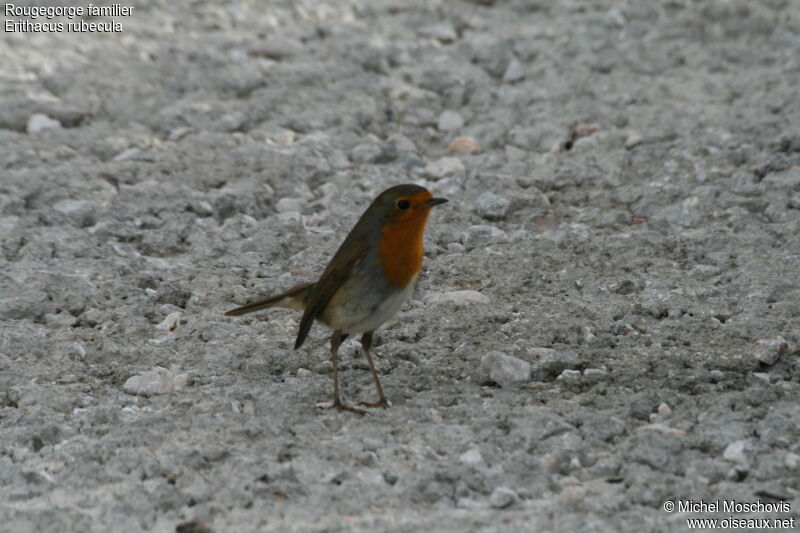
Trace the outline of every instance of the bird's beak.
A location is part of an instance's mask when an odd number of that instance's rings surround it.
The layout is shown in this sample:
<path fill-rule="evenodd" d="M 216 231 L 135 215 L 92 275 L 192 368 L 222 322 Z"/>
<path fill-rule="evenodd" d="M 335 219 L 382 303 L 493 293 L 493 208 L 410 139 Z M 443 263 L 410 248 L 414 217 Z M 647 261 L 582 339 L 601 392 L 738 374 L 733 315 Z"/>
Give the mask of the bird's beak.
<path fill-rule="evenodd" d="M 437 198 L 433 197 L 435 198 L 431 198 L 424 204 L 430 207 L 448 202 L 448 199 L 444 198 Z"/>

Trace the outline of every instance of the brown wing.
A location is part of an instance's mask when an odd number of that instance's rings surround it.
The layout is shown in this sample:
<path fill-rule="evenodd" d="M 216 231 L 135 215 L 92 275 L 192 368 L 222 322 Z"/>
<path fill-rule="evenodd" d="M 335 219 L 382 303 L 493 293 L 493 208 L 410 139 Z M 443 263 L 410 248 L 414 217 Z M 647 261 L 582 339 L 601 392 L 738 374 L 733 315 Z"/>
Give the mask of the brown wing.
<path fill-rule="evenodd" d="M 347 280 L 355 267 L 363 258 L 368 250 L 368 243 L 366 238 L 362 238 L 362 231 L 359 231 L 361 224 L 357 224 L 356 228 L 347 237 L 324 272 L 314 286 L 309 297 L 300 325 L 295 344 L 295 349 L 299 348 L 304 342 L 317 315 L 323 310 L 339 287 Z"/>

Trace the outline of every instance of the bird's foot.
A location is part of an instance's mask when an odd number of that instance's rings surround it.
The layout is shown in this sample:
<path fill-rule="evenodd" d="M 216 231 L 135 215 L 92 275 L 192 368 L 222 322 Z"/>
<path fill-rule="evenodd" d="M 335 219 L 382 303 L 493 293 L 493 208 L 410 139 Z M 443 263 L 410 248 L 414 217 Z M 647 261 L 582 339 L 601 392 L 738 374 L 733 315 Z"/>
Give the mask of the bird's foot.
<path fill-rule="evenodd" d="M 326 402 L 317 404 L 318 407 L 326 409 L 337 409 L 343 411 L 348 411 L 360 415 L 365 415 L 366 411 L 350 406 L 344 403 L 340 399 L 336 399 L 332 402 Z"/>

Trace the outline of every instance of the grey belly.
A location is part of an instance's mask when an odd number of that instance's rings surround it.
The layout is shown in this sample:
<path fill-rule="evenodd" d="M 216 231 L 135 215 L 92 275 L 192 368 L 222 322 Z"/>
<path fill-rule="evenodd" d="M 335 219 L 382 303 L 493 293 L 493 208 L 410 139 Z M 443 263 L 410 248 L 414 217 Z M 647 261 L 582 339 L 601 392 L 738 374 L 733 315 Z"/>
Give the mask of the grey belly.
<path fill-rule="evenodd" d="M 333 296 L 323 312 L 320 318 L 332 328 L 349 334 L 373 331 L 395 316 L 403 305 L 412 295 L 417 279 L 416 275 L 404 289 L 398 290 L 386 284 L 376 291 L 373 285 L 365 286 L 354 282 L 352 278 L 346 282 Z"/>

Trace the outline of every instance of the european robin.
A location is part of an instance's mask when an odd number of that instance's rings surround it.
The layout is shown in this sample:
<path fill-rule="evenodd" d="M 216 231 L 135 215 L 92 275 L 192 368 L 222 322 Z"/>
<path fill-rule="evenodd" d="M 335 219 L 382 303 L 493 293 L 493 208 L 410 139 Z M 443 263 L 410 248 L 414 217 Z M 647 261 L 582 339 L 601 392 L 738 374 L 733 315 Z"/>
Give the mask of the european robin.
<path fill-rule="evenodd" d="M 337 373 L 337 352 L 342 342 L 351 334 L 362 333 L 361 342 L 378 394 L 378 402 L 363 404 L 368 407 L 387 407 L 388 405 L 370 354 L 373 332 L 397 314 L 401 307 L 412 295 L 423 261 L 423 233 L 431 208 L 448 201 L 443 198 L 436 198 L 426 189 L 416 185 L 406 184 L 392 187 L 381 193 L 364 212 L 317 281 L 299 285 L 277 295 L 249 303 L 225 313 L 230 316 L 240 315 L 276 306 L 304 310 L 294 348 L 300 349 L 316 319 L 334 330 L 330 338 L 333 375 L 333 402 L 331 407 L 363 414 L 362 410 L 351 407 L 341 401 Z"/>

